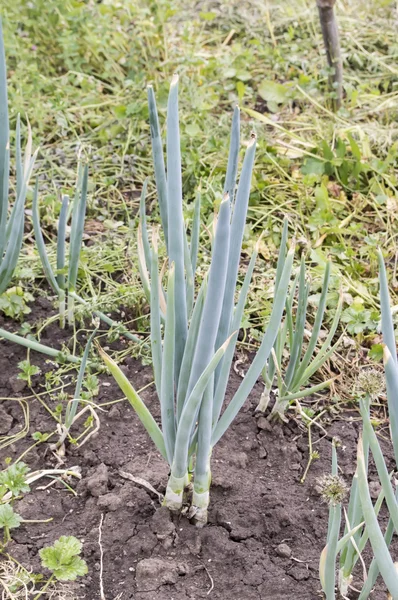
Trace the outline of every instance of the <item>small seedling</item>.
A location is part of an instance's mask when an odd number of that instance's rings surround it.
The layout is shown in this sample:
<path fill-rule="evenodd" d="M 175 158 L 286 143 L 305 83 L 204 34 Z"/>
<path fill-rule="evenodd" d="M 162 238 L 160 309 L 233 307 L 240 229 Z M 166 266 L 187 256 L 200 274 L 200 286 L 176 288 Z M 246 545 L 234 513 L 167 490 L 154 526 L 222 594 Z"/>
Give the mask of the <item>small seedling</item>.
<path fill-rule="evenodd" d="M 316 314 L 312 328 L 305 350 L 303 349 L 306 332 L 307 315 L 310 289 L 310 283 L 307 278 L 305 262 L 302 257 L 300 269 L 290 290 L 286 302 L 286 316 L 280 327 L 273 351 L 262 372 L 265 388 L 259 403 L 257 410 L 264 412 L 267 408 L 275 380 L 278 392 L 270 417 L 285 420 L 285 413 L 294 400 L 317 393 L 329 386 L 334 379 L 330 379 L 314 385 L 310 383 L 312 376 L 323 366 L 333 353 L 339 342 L 332 344 L 339 322 L 342 305 L 341 295 L 334 318 L 325 339 L 319 339 L 327 303 L 328 288 L 331 271 L 331 261 L 326 263 L 322 287 Z M 280 262 L 287 251 L 287 227 L 285 226 L 282 236 Z M 281 267 L 278 261 L 276 279 L 278 283 L 281 273 Z M 285 366 L 285 355 L 289 357 Z"/>
<path fill-rule="evenodd" d="M 0 296 L 0 310 L 7 316 L 16 320 L 22 320 L 25 315 L 30 313 L 31 311 L 27 303 L 33 301 L 34 297 L 30 293 L 25 291 L 19 286 L 16 286 L 9 289 Z"/>
<path fill-rule="evenodd" d="M 98 377 L 94 374 L 88 374 L 85 379 L 83 383 L 83 387 L 85 388 L 85 391 L 81 393 L 82 399 L 86 400 L 98 395 L 99 391 L 99 381 Z"/>
<path fill-rule="evenodd" d="M 22 520 L 21 516 L 15 512 L 10 504 L 4 504 L 0 506 L 0 528 L 4 528 L 4 545 L 11 540 L 10 529 L 18 528 L 21 524 Z"/>
<path fill-rule="evenodd" d="M 74 581 L 79 576 L 84 576 L 88 571 L 86 562 L 79 556 L 82 548 L 82 544 L 78 539 L 73 536 L 62 536 L 51 546 L 46 547 L 38 551 L 41 559 L 42 566 L 50 570 L 52 574 L 45 586 L 45 589 L 55 579 L 62 581 Z"/>
<path fill-rule="evenodd" d="M 30 488 L 26 481 L 30 469 L 24 462 L 18 462 L 11 465 L 5 470 L 0 473 L 0 499 L 9 491 L 14 499 L 22 494 L 29 492 Z"/>
<path fill-rule="evenodd" d="M 18 365 L 20 372 L 18 375 L 18 379 L 25 380 L 30 388 L 32 384 L 32 376 L 36 375 L 40 373 L 40 369 L 37 365 L 32 365 L 29 360 L 19 361 Z"/>

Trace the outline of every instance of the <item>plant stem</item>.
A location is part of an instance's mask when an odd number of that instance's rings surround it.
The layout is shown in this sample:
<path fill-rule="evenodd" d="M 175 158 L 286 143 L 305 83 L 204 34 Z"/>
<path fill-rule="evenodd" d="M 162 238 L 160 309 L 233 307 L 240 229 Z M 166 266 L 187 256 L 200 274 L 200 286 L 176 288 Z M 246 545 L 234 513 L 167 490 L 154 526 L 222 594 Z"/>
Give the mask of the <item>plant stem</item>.
<path fill-rule="evenodd" d="M 51 348 L 37 342 L 9 332 L 1 328 L 0 329 L 0 337 L 12 342 L 18 344 L 35 351 L 45 354 L 54 358 L 58 358 L 62 351 Z M 65 357 L 69 362 L 80 363 L 80 359 L 70 354 L 66 354 Z"/>
<path fill-rule="evenodd" d="M 311 424 L 312 423 L 308 424 L 308 435 L 309 453 L 309 457 L 305 470 L 301 479 L 300 478 L 300 483 L 304 483 L 309 470 L 312 463 L 314 459 L 316 459 L 317 455 L 313 450 L 311 431 Z"/>
<path fill-rule="evenodd" d="M 270 393 L 271 389 L 266 383 L 259 402 L 257 407 L 256 408 L 256 412 L 265 412 L 267 409 L 270 399 Z"/>
<path fill-rule="evenodd" d="M 182 506 L 183 500 L 183 493 L 186 486 L 188 485 L 189 481 L 188 472 L 182 477 L 175 477 L 171 472 L 168 482 L 164 501 L 164 505 L 168 507 L 172 511 L 180 511 Z"/>
<path fill-rule="evenodd" d="M 47 523 L 53 521 L 53 518 L 47 518 L 49 519 L 39 520 L 31 520 L 21 519 L 21 522 L 24 523 Z"/>
<path fill-rule="evenodd" d="M 142 339 L 128 331 L 122 324 L 115 321 L 100 311 L 94 310 L 93 313 L 96 316 L 102 321 L 111 327 L 117 327 L 123 336 L 137 343 L 142 344 Z M 89 303 L 74 292 L 69 292 L 69 298 L 73 297 L 72 298 L 81 304 L 89 307 Z"/>
<path fill-rule="evenodd" d="M 343 78 L 342 67 L 342 62 L 338 29 L 337 22 L 334 11 L 334 5 L 337 0 L 317 0 L 317 3 L 322 31 L 323 38 L 326 50 L 327 59 L 329 67 L 334 71 L 329 80 L 330 88 L 335 91 L 336 97 L 333 102 L 333 106 L 334 110 L 338 110 L 342 102 L 342 82 Z"/>
<path fill-rule="evenodd" d="M 53 576 L 52 574 L 50 578 L 39 592 L 34 598 L 33 600 L 38 600 L 46 590 L 50 584 L 51 583 L 52 583 L 54 579 L 54 575 Z"/>
<path fill-rule="evenodd" d="M 73 291 L 69 290 L 68 297 L 68 307 L 67 311 L 68 317 L 68 322 L 69 326 L 75 325 L 74 324 L 74 311 L 75 299 Z"/>
<path fill-rule="evenodd" d="M 59 318 L 60 328 L 63 329 L 65 328 L 65 318 L 66 308 L 65 295 L 65 291 L 61 290 L 59 294 Z"/>

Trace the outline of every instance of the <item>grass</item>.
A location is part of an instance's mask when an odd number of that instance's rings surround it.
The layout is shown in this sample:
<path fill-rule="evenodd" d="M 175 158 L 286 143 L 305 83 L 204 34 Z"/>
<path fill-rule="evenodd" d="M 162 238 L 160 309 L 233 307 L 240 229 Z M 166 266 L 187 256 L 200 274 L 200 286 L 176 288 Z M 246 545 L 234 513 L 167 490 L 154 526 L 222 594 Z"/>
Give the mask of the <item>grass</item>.
<path fill-rule="evenodd" d="M 244 247 L 251 250 L 260 232 L 264 232 L 259 261 L 246 312 L 247 344 L 256 343 L 259 328 L 269 316 L 272 298 L 269 284 L 274 272 L 283 216 L 288 214 L 313 278 L 309 302 L 315 310 L 319 298 L 323 267 L 329 255 L 333 261 L 326 316 L 330 326 L 342 285 L 345 301 L 342 319 L 353 342 L 366 348 L 378 341 L 377 246 L 383 247 L 391 280 L 396 283 L 396 212 L 398 197 L 396 189 L 398 81 L 395 3 L 379 0 L 370 6 L 362 0 L 343 0 L 335 5 L 340 26 L 346 96 L 343 107 L 336 116 L 331 111 L 332 99 L 327 97 L 328 74 L 317 13 L 311 0 L 277 3 L 271 1 L 190 3 L 179 0 L 104 2 L 68 0 L 60 5 L 54 0 L 27 2 L 5 0 L 2 9 L 9 69 L 10 118 L 13 127 L 18 111 L 31 122 L 35 145 L 40 145 L 39 166 L 42 223 L 47 243 L 53 239 L 61 205 L 60 192 L 72 193 L 80 151 L 90 160 L 88 223 L 79 274 L 79 293 L 98 309 L 127 311 L 136 331 L 148 332 L 146 309 L 137 271 L 135 231 L 139 196 L 145 178 L 149 176 L 149 194 L 156 206 L 145 85 L 151 81 L 157 94 L 161 125 L 164 121 L 168 87 L 173 72 L 179 72 L 184 196 L 187 216 L 192 217 L 196 189 L 202 188 L 202 209 L 211 221 L 213 205 L 221 201 L 232 107 L 238 102 L 242 109 L 243 136 L 247 141 L 252 130 L 257 134 L 258 144 Z M 37 295 L 42 271 L 36 251 L 26 244 L 16 273 L 21 284 Z M 209 241 L 205 231 L 200 237 L 200 253 L 209 255 Z M 345 351 L 335 359 L 337 371 L 344 369 Z M 55 258 L 55 245 L 46 244 L 51 258 Z M 392 285 L 393 305 L 398 302 Z"/>

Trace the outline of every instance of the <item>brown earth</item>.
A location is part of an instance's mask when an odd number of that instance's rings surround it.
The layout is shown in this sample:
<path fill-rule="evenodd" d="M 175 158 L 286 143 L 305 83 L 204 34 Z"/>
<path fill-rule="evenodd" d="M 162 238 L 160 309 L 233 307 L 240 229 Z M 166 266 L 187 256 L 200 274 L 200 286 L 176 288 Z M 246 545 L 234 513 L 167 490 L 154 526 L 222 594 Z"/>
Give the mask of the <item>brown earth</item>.
<path fill-rule="evenodd" d="M 253 414 L 262 388 L 258 384 L 232 426 L 213 451 L 211 501 L 208 526 L 199 530 L 185 518 L 172 517 L 160 504 L 156 495 L 121 475 L 121 471 L 144 479 L 161 493 L 165 491 L 168 467 L 151 442 L 126 400 L 98 413 L 101 421 L 100 433 L 80 448 L 68 447 L 64 460 L 67 466 L 80 465 L 83 477 L 80 482 L 71 481 L 77 492 L 76 498 L 59 483 L 47 489 L 38 489 L 48 482 L 40 480 L 15 507 L 24 519 L 53 518 L 51 523 L 23 525 L 12 531 L 13 542 L 7 547 L 8 552 L 36 572 L 42 571 L 37 551 L 62 535 L 74 535 L 83 541 L 83 555 L 89 566 L 89 574 L 80 580 L 74 598 L 99 599 L 101 559 L 99 529 L 102 517 L 103 585 L 106 600 L 179 600 L 207 598 L 218 600 L 313 600 L 322 597 L 318 575 L 319 556 L 325 542 L 328 509 L 321 501 L 315 486 L 317 477 L 330 470 L 332 436 L 338 435 L 342 441 L 338 461 L 349 484 L 353 473 L 359 424 L 354 419 L 344 418 L 325 424 L 329 434 L 315 445 L 321 456 L 312 466 L 304 485 L 299 482 L 308 460 L 308 432 L 292 418 L 287 425 L 270 425 L 266 418 Z M 16 392 L 17 363 L 26 357 L 25 349 L 0 341 L 0 434 L 16 433 L 22 424 L 20 405 L 9 399 L 30 395 L 28 388 Z M 16 458 L 33 443 L 30 436 L 34 431 L 54 431 L 54 420 L 34 397 L 30 400 L 30 435 L 1 452 L 0 459 Z M 33 469 L 54 467 L 57 463 L 48 443 L 42 443 L 29 451 L 24 460 Z M 124 362 L 125 372 L 138 390 L 152 381 L 151 369 L 128 357 Z M 99 404 L 120 398 L 121 393 L 109 375 L 100 375 L 100 392 L 96 400 Z M 68 334 L 51 325 L 42 341 L 55 345 L 68 339 Z M 141 394 L 150 409 L 159 419 L 159 404 L 152 386 Z M 43 373 L 54 367 L 41 355 L 32 353 L 31 362 L 40 366 Z M 372 600 L 386 599 L 386 593 L 380 585 Z M 228 397 L 239 382 L 239 376 L 233 372 Z M 35 383 L 35 392 L 44 390 L 42 376 Z M 41 300 L 40 312 L 46 311 L 46 300 Z M 319 435 L 314 430 L 313 442 Z"/>

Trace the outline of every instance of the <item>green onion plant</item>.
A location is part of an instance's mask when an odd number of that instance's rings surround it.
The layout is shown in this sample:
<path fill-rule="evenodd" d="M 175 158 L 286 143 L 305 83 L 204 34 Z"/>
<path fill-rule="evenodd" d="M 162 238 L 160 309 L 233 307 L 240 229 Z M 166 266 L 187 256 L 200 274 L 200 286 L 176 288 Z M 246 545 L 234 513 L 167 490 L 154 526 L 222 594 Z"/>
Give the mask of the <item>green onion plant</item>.
<path fill-rule="evenodd" d="M 24 156 L 22 156 L 21 129 L 20 118 L 18 114 L 16 129 L 16 163 L 15 172 L 16 176 L 15 195 L 15 200 L 10 212 L 9 208 L 10 176 L 10 153 L 6 63 L 1 18 L 0 20 L 0 295 L 6 291 L 14 274 L 23 241 L 25 210 L 25 202 L 30 179 L 36 158 L 38 149 L 32 155 L 32 134 L 28 123 L 28 137 L 25 149 Z M 55 358 L 59 358 L 60 352 L 30 339 L 21 337 L 0 327 L 0 337 Z M 77 358 L 67 354 L 65 358 L 74 362 L 78 362 Z"/>
<path fill-rule="evenodd" d="M 98 419 L 95 419 L 95 413 L 89 403 L 77 414 L 77 410 L 81 399 L 81 392 L 91 346 L 97 332 L 97 328 L 91 334 L 88 340 L 81 360 L 77 379 L 73 398 L 67 405 L 64 422 L 58 424 L 59 439 L 55 447 L 57 453 L 63 455 L 65 450 L 64 444 L 70 432 L 71 426 L 84 414 L 89 410 L 96 421 L 98 426 Z M 90 436 L 94 433 L 98 429 L 95 429 Z M 87 441 L 88 437 L 84 440 Z"/>
<path fill-rule="evenodd" d="M 309 379 L 317 372 L 333 353 L 339 342 L 332 344 L 339 322 L 342 308 L 342 298 L 340 298 L 334 318 L 327 336 L 323 343 L 319 344 L 319 338 L 326 306 L 331 267 L 330 260 L 326 265 L 320 298 L 314 322 L 307 346 L 303 352 L 307 318 L 308 300 L 310 289 L 310 283 L 307 278 L 304 257 L 302 257 L 299 273 L 291 285 L 286 302 L 286 308 L 284 320 L 280 327 L 272 353 L 262 373 L 265 387 L 257 409 L 263 412 L 267 409 L 272 388 L 276 379 L 277 389 L 276 400 L 269 417 L 277 416 L 283 419 L 287 409 L 293 401 L 318 392 L 330 385 L 332 378 L 316 385 L 309 385 Z M 282 236 L 280 254 L 276 274 L 276 286 L 280 278 L 287 249 L 287 224 L 285 224 Z M 284 362 L 284 356 L 287 352 L 289 359 L 285 369 Z M 293 309 L 297 294 L 296 309 Z"/>
<path fill-rule="evenodd" d="M 77 183 L 73 204 L 69 212 L 69 199 L 67 195 L 63 196 L 58 225 L 56 262 L 56 270 L 53 270 L 49 260 L 40 223 L 38 184 L 38 179 L 36 182 L 32 210 L 34 232 L 37 246 L 44 272 L 48 282 L 59 298 L 60 324 L 63 328 L 65 324 L 66 304 L 66 295 L 68 291 L 68 320 L 70 325 L 74 323 L 74 305 L 79 262 L 83 235 L 86 210 L 88 178 L 88 165 L 79 164 Z M 72 217 L 70 231 L 69 258 L 68 268 L 66 271 L 66 230 L 68 218 L 71 212 Z"/>
<path fill-rule="evenodd" d="M 364 393 L 359 402 L 360 412 L 363 423 L 363 430 L 358 443 L 357 454 L 357 466 L 351 487 L 344 534 L 342 538 L 338 540 L 341 518 L 336 517 L 336 508 L 331 509 L 329 517 L 328 540 L 320 560 L 320 573 L 322 586 L 327 600 L 333 600 L 335 596 L 335 566 L 337 557 L 340 553 L 340 564 L 338 585 L 341 596 L 346 597 L 352 580 L 352 572 L 368 541 L 372 549 L 373 559 L 364 580 L 359 596 L 359 600 L 368 600 L 379 573 L 389 591 L 391 598 L 398 598 L 398 572 L 389 549 L 394 532 L 398 532 L 398 492 L 393 486 L 391 480 L 392 474 L 388 472 L 385 460 L 370 418 L 370 409 L 371 401 L 380 394 L 380 383 L 373 372 L 363 376 L 363 386 Z M 386 271 L 381 251 L 379 251 L 380 292 L 385 375 L 391 438 L 396 462 L 398 457 L 398 370 L 397 351 L 388 288 Z M 368 482 L 368 465 L 370 452 L 372 454 L 381 486 L 381 491 L 375 503 L 372 502 Z M 383 534 L 378 521 L 378 514 L 384 500 L 390 517 Z M 337 473 L 337 458 L 334 451 L 332 469 Z M 341 516 L 341 505 L 337 511 Z"/>
<path fill-rule="evenodd" d="M 91 303 L 80 296 L 76 291 L 78 271 L 84 228 L 87 200 L 88 176 L 88 165 L 79 164 L 76 188 L 72 204 L 67 195 L 63 196 L 58 223 L 56 249 L 56 265 L 54 269 L 50 262 L 40 223 L 38 181 L 36 181 L 32 209 L 33 226 L 37 246 L 46 279 L 56 295 L 58 296 L 60 319 L 60 327 L 65 327 L 66 299 L 68 308 L 67 312 L 69 325 L 74 323 L 75 302 L 90 308 Z M 140 339 L 118 323 L 100 311 L 93 309 L 94 315 L 111 327 L 117 327 L 121 334 L 135 342 L 142 343 Z M 69 255 L 67 260 L 66 234 L 68 221 L 71 217 L 69 248 Z"/>
<path fill-rule="evenodd" d="M 206 523 L 211 476 L 210 461 L 212 449 L 227 430 L 253 388 L 272 350 L 284 310 L 291 273 L 294 251 L 293 247 L 280 258 L 280 277 L 275 290 L 273 307 L 268 326 L 256 355 L 245 377 L 224 411 L 223 406 L 240 325 L 257 254 L 253 252 L 236 304 L 235 299 L 241 250 L 249 198 L 256 143 L 254 134 L 247 147 L 237 188 L 236 184 L 240 138 L 240 117 L 238 108 L 234 110 L 229 156 L 223 198 L 219 209 L 213 242 L 210 267 L 201 285 L 195 280 L 200 219 L 200 199 L 196 202 L 189 244 L 183 216 L 182 186 L 178 106 L 178 76 L 172 79 L 168 101 L 167 119 L 166 162 L 163 157 L 163 146 L 153 90 L 150 86 L 148 94 L 152 145 L 161 221 L 168 258 L 167 289 L 163 291 L 162 278 L 159 274 L 158 233 L 154 227 L 150 245 L 143 200 L 141 206 L 140 234 L 142 241 L 141 267 L 149 288 L 152 356 L 155 384 L 160 403 L 161 428 L 118 365 L 101 350 L 102 357 L 138 415 L 157 448 L 170 465 L 170 473 L 165 496 L 165 505 L 176 512 L 182 509 L 185 488 L 192 489 L 191 513 L 199 526 Z"/>
<path fill-rule="evenodd" d="M 10 152 L 7 84 L 7 75 L 1 18 L 0 21 L 0 294 L 4 293 L 9 285 L 16 267 L 22 244 L 24 229 L 24 218 L 25 202 L 30 178 L 37 154 L 37 149 L 32 155 L 32 134 L 28 123 L 28 137 L 24 154 L 22 157 L 20 118 L 18 114 L 16 129 L 16 146 L 15 150 L 16 162 L 15 170 L 16 174 L 15 200 L 12 208 L 9 212 L 10 172 Z"/>

